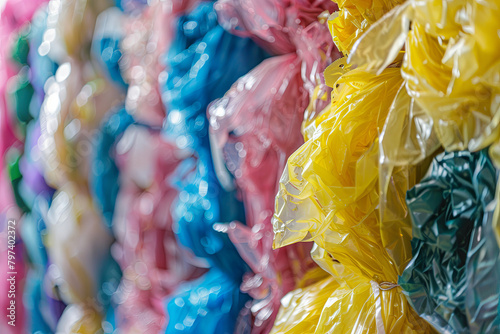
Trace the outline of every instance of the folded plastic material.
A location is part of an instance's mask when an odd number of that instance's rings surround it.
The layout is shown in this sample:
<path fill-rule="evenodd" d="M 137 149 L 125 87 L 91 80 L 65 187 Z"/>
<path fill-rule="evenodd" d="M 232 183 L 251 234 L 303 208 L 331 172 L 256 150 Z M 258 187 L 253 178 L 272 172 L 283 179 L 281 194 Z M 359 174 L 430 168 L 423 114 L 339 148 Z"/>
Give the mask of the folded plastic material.
<path fill-rule="evenodd" d="M 402 71 L 407 87 L 408 92 L 431 118 L 437 135 L 443 147 L 448 151 L 465 150 L 477 151 L 490 146 L 490 156 L 497 165 L 498 161 L 499 116 L 497 112 L 497 97 L 499 93 L 498 70 L 498 53 L 500 42 L 496 33 L 500 8 L 497 1 L 452 1 L 445 4 L 438 1 L 415 1 L 411 0 L 397 7 L 372 26 L 360 40 L 351 59 L 354 64 L 369 64 L 370 68 L 379 71 L 389 64 L 403 47 L 406 53 Z"/>
<path fill-rule="evenodd" d="M 300 36 L 299 31 L 316 22 L 321 13 L 325 13 L 327 15 L 334 12 L 337 8 L 334 2 L 322 0 L 294 0 L 290 1 L 278 0 L 260 0 L 256 1 L 248 0 L 218 0 L 215 5 L 222 26 L 233 34 L 244 37 L 250 37 L 270 53 L 274 55 L 281 55 L 291 53 L 297 50 L 295 39 Z M 315 36 L 321 41 L 321 36 Z M 252 16 L 247 14 L 252 12 Z"/>
<path fill-rule="evenodd" d="M 209 108 L 213 156 L 221 159 L 216 172 L 220 180 L 231 180 L 233 176 L 243 196 L 247 226 L 235 222 L 224 227 L 242 257 L 251 268 L 254 274 L 245 276 L 241 288 L 255 299 L 241 314 L 237 329 L 250 328 L 252 333 L 268 333 L 272 326 L 283 295 L 296 287 L 306 272 L 315 265 L 308 254 L 311 244 L 299 244 L 272 251 L 272 211 L 279 178 L 288 157 L 303 141 L 300 135 L 305 110 L 307 110 L 307 120 L 314 118 L 328 103 L 329 88 L 325 85 L 321 72 L 340 54 L 334 47 L 326 23 L 326 18 L 336 7 L 332 1 L 255 1 L 225 0 L 215 4 L 222 26 L 237 35 L 251 38 L 275 56 L 264 61 L 234 84 L 222 99 L 216 101 Z M 242 314 L 247 313 L 253 315 L 252 324 L 244 324 L 249 319 Z"/>
<path fill-rule="evenodd" d="M 349 55 L 355 43 L 363 34 L 367 29 L 384 15 L 397 5 L 401 4 L 405 0 L 385 0 L 363 1 L 337 0 L 339 11 L 332 14 L 328 22 L 333 39 L 339 50 L 345 55 Z M 376 50 L 378 45 L 374 44 Z"/>
<path fill-rule="evenodd" d="M 271 220 L 273 212 L 274 200 L 280 175 L 288 157 L 303 142 L 300 133 L 302 117 L 308 98 L 300 76 L 300 60 L 295 53 L 273 57 L 264 61 L 248 74 L 237 81 L 222 99 L 218 100 L 209 108 L 211 128 L 215 150 L 221 150 L 226 166 L 242 191 L 248 227 L 236 222 L 227 226 L 227 232 L 242 257 L 251 268 L 254 274 L 246 277 L 241 288 L 256 300 L 251 309 L 256 318 L 253 332 L 260 330 L 264 332 L 269 331 L 278 310 L 281 297 L 293 288 L 304 273 L 313 264 L 308 254 L 311 245 L 302 244 L 279 250 L 272 251 L 272 243 L 273 237 Z"/>
<path fill-rule="evenodd" d="M 498 284 L 500 277 L 500 251 L 493 232 L 492 220 L 496 205 L 495 190 L 498 174 L 485 150 L 474 153 L 463 151 L 442 153 L 434 159 L 428 176 L 407 193 L 407 201 L 413 222 L 412 259 L 400 278 L 399 283 L 420 316 L 433 325 L 439 332 L 456 333 L 492 333 L 500 331 L 499 297 L 500 291 Z"/>
<path fill-rule="evenodd" d="M 382 214 L 380 210 L 379 171 L 379 147 L 378 136 L 403 82 L 399 68 L 387 68 L 379 75 L 368 71 L 362 66 L 350 71 L 342 59 L 331 65 L 325 73 L 326 82 L 334 85 L 331 108 L 316 119 L 306 131 L 309 135 L 307 141 L 290 157 L 280 182 L 273 222 L 275 235 L 274 247 L 279 247 L 301 241 L 313 240 L 317 245 L 313 252 L 313 257 L 320 266 L 334 276 L 337 286 L 324 307 L 314 332 L 319 333 L 344 332 L 355 326 L 369 332 L 425 332 L 430 330 L 430 326 L 416 315 L 397 284 L 397 280 L 411 257 L 411 227 L 404 199 L 407 189 L 417 182 L 419 175 L 417 169 L 395 170 L 391 173 L 392 185 L 387 201 L 391 201 L 390 210 Z"/>

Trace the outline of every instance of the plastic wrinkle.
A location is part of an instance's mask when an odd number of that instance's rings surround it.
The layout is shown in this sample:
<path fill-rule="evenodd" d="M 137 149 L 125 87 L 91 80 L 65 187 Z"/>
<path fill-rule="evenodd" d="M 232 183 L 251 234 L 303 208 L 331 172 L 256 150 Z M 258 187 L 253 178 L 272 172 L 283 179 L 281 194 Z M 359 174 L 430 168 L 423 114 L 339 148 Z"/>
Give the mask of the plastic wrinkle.
<path fill-rule="evenodd" d="M 312 240 L 317 244 L 312 253 L 314 260 L 335 278 L 336 287 L 323 307 L 315 328 L 310 329 L 309 333 L 326 333 L 347 332 L 355 323 L 358 329 L 373 332 L 383 328 L 387 333 L 400 332 L 429 332 L 429 326 L 417 316 L 398 287 L 388 290 L 381 290 L 378 285 L 385 282 L 395 283 L 411 257 L 410 246 L 411 228 L 403 198 L 409 186 L 416 183 L 418 175 L 411 170 L 401 174 L 393 173 L 393 188 L 389 199 L 396 210 L 382 216 L 379 209 L 380 197 L 378 180 L 379 176 L 379 154 L 378 129 L 383 128 L 389 112 L 403 82 L 398 68 L 387 68 L 379 76 L 361 67 L 351 70 L 340 61 L 330 65 L 340 67 L 342 73 L 336 82 L 326 77 L 327 81 L 335 83 L 331 108 L 316 119 L 309 129 L 310 137 L 289 159 L 281 180 L 273 222 L 275 235 L 274 248 L 298 242 Z M 391 240 L 391 245 L 386 244 L 383 240 Z M 371 281 L 377 282 L 375 291 Z M 332 70 L 326 72 L 335 75 Z"/>
<path fill-rule="evenodd" d="M 296 281 L 312 265 L 312 261 L 307 261 L 310 245 L 304 244 L 277 251 L 272 250 L 272 227 L 271 222 L 274 199 L 280 174 L 285 164 L 286 158 L 303 142 L 299 135 L 307 94 L 303 89 L 300 77 L 299 58 L 294 54 L 268 58 L 248 74 L 237 81 L 224 97 L 211 105 L 209 109 L 211 126 L 211 133 L 222 150 L 225 162 L 243 194 L 248 227 L 237 223 L 230 224 L 227 228 L 227 233 L 245 261 L 251 268 L 254 274 L 245 278 L 241 288 L 256 300 L 251 309 L 256 318 L 253 331 L 267 332 L 272 325 L 282 296 L 295 287 Z M 275 92 L 270 101 L 268 92 Z"/>
<path fill-rule="evenodd" d="M 320 23 L 322 13 L 335 9 L 333 3 L 324 1 L 306 2 L 276 2 L 272 12 L 276 17 L 265 16 L 263 10 L 270 2 L 218 1 L 215 6 L 222 18 L 222 25 L 238 35 L 250 37 L 274 54 L 286 53 L 264 61 L 244 77 L 240 78 L 224 96 L 210 105 L 209 109 L 212 150 L 222 160 L 216 174 L 220 179 L 227 180 L 234 176 L 238 189 L 242 190 L 247 226 L 235 222 L 223 227 L 254 274 L 245 275 L 241 289 L 255 299 L 243 312 L 253 314 L 253 325 L 245 325 L 246 318 L 241 314 L 237 329 L 251 327 L 251 333 L 268 333 L 273 324 L 283 295 L 296 287 L 302 276 L 315 266 L 307 254 L 311 244 L 300 244 L 272 251 L 272 226 L 271 222 L 274 200 L 280 174 L 289 155 L 303 142 L 300 136 L 304 112 L 307 107 L 309 120 L 313 119 L 328 103 L 329 88 L 325 86 L 321 73 L 328 64 L 339 55 L 334 47 L 324 20 Z M 233 15 L 241 15 L 240 21 Z M 255 16 L 246 14 L 250 10 Z M 241 26 L 232 26 L 235 22 Z"/>
<path fill-rule="evenodd" d="M 403 46 L 405 50 L 405 59 L 402 70 L 408 92 L 432 119 L 435 131 L 443 147 L 448 151 L 468 149 L 472 151 L 478 151 L 489 146 L 491 158 L 498 165 L 499 116 L 497 112 L 498 78 L 498 51 L 500 43 L 496 34 L 498 24 L 497 19 L 500 8 L 497 1 L 454 1 L 444 4 L 438 1 L 415 1 L 411 0 L 394 9 L 374 25 L 369 30 L 358 43 L 353 61 L 355 63 L 368 63 L 371 68 L 381 70 Z"/>
<path fill-rule="evenodd" d="M 401 4 L 405 0 L 384 0 L 364 1 L 341 0 L 337 1 L 339 11 L 332 14 L 328 20 L 328 24 L 334 41 L 339 50 L 346 56 L 350 54 L 355 42 L 360 38 L 367 29 L 384 15 L 397 5 Z M 374 44 L 376 50 L 378 45 Z"/>
<path fill-rule="evenodd" d="M 303 29 L 317 21 L 319 16 L 324 12 L 328 13 L 332 13 L 338 8 L 332 1 L 318 0 L 295 0 L 291 1 L 277 0 L 261 0 L 257 1 L 247 0 L 218 0 L 215 5 L 222 26 L 233 34 L 244 37 L 250 37 L 270 53 L 274 55 L 288 54 L 298 49 L 294 40 L 296 35 Z"/>
<path fill-rule="evenodd" d="M 476 153 L 465 151 L 443 153 L 434 159 L 428 176 L 407 193 L 407 201 L 413 221 L 412 259 L 400 278 L 399 283 L 404 290 L 416 311 L 440 332 L 459 333 L 492 333 L 500 330 L 500 319 L 498 309 L 500 290 L 497 283 L 500 276 L 499 247 L 492 232 L 492 219 L 496 204 L 494 197 L 498 174 L 487 154 L 487 149 Z"/>

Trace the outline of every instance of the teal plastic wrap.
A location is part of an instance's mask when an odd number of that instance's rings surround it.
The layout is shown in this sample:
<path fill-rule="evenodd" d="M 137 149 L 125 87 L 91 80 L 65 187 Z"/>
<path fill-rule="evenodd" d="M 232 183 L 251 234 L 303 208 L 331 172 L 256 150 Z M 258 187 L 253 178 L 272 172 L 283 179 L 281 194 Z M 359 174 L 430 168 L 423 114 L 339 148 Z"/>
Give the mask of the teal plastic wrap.
<path fill-rule="evenodd" d="M 429 175 L 407 193 L 407 202 L 413 221 L 412 259 L 400 278 L 399 283 L 406 293 L 411 304 L 420 315 L 442 333 L 496 333 L 500 332 L 498 307 L 499 299 L 499 249 L 493 231 L 492 219 L 496 204 L 495 195 L 497 173 L 486 150 L 474 153 L 463 151 L 441 154 L 435 158 L 429 171 Z"/>

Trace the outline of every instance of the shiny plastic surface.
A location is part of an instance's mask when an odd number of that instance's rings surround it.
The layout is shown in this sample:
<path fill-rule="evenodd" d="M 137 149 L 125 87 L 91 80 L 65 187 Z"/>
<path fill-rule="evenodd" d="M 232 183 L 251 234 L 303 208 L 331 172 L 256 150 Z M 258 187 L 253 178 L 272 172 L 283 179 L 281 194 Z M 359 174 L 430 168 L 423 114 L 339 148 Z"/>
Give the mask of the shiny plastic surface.
<path fill-rule="evenodd" d="M 212 103 L 209 109 L 212 151 L 216 159 L 220 156 L 220 164 L 216 165 L 217 177 L 229 184 L 233 176 L 243 196 L 247 226 L 235 222 L 224 227 L 242 257 L 254 272 L 245 276 L 241 288 L 255 299 L 240 315 L 237 332 L 251 326 L 251 333 L 268 333 L 273 324 L 280 305 L 280 299 L 289 291 L 295 288 L 305 274 L 314 264 L 308 253 L 311 247 L 310 243 L 291 245 L 285 248 L 272 250 L 273 237 L 271 221 L 279 177 L 290 154 L 303 143 L 300 133 L 306 108 L 308 121 L 312 119 L 327 105 L 329 89 L 323 83 L 322 72 L 339 54 L 333 45 L 326 23 L 326 18 L 336 6 L 330 1 L 255 1 L 223 0 L 215 4 L 222 26 L 238 35 L 249 37 L 277 56 L 265 60 L 244 77 L 240 78 L 222 98 Z M 246 324 L 245 311 L 253 316 L 253 324 Z M 256 15 L 248 15 L 249 11 Z"/>
<path fill-rule="evenodd" d="M 366 0 L 360 1 L 344 0 L 337 1 L 339 11 L 331 15 L 328 22 L 333 39 L 339 50 L 345 55 L 349 55 L 354 44 L 370 26 L 378 20 L 385 14 L 393 8 L 405 0 Z"/>
<path fill-rule="evenodd" d="M 403 198 L 408 187 L 415 183 L 418 175 L 414 169 L 392 172 L 391 197 L 386 199 L 391 203 L 393 212 L 380 213 L 378 129 L 383 127 L 394 100 L 403 82 L 399 68 L 388 68 L 378 75 L 360 67 L 351 71 L 341 59 L 330 66 L 324 74 L 328 84 L 335 83 L 331 108 L 316 119 L 307 130 L 309 138 L 289 159 L 280 182 L 280 187 L 276 200 L 276 209 L 273 221 L 275 236 L 274 246 L 279 247 L 296 242 L 312 240 L 318 245 L 313 253 L 313 257 L 319 265 L 333 275 L 339 286 L 331 295 L 324 307 L 316 328 L 315 333 L 347 332 L 356 324 L 357 330 L 387 332 L 429 332 L 429 326 L 415 314 L 396 282 L 411 256 L 410 246 L 411 228 Z"/>
<path fill-rule="evenodd" d="M 496 204 L 494 199 L 497 173 L 487 153 L 487 149 L 476 153 L 465 151 L 443 153 L 434 159 L 428 176 L 407 193 L 407 201 L 413 222 L 412 259 L 400 278 L 399 283 L 404 290 L 413 306 L 422 317 L 441 332 L 456 333 L 494 333 L 500 330 L 500 316 L 498 312 L 500 289 L 498 283 L 500 276 L 499 247 L 494 237 L 487 237 L 492 234 L 492 219 Z"/>
<path fill-rule="evenodd" d="M 498 76 L 498 53 L 500 42 L 496 33 L 500 8 L 498 1 L 454 1 L 443 3 L 439 1 L 414 1 L 410 0 L 394 9 L 386 16 L 371 27 L 359 42 L 352 57 L 352 63 L 363 64 L 368 63 L 371 68 L 379 70 L 391 62 L 401 48 L 405 48 L 405 59 L 402 69 L 402 74 L 407 84 L 408 92 L 432 119 L 434 128 L 443 147 L 448 151 L 468 149 L 472 151 L 477 151 L 489 146 L 492 159 L 497 163 L 498 157 L 499 118 L 497 114 Z"/>

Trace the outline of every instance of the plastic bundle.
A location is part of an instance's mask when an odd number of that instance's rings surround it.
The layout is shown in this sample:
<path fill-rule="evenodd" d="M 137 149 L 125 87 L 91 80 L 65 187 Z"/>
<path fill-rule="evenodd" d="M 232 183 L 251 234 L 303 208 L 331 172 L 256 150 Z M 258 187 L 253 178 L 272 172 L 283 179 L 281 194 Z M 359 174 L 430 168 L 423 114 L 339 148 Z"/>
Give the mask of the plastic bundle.
<path fill-rule="evenodd" d="M 498 57 L 499 41 L 495 33 L 498 22 L 498 2 L 493 0 L 484 2 L 470 0 L 468 1 L 453 1 L 445 5 L 436 1 L 409 1 L 395 8 L 383 19 L 373 26 L 360 43 L 361 52 L 357 52 L 352 62 L 369 63 L 371 68 L 379 69 L 390 63 L 400 49 L 405 46 L 406 55 L 402 70 L 410 96 L 414 98 L 430 117 L 430 125 L 433 126 L 442 145 L 447 151 L 468 149 L 472 151 L 477 151 L 497 142 L 498 136 L 498 117 L 496 113 L 496 97 L 498 93 Z M 496 161 L 497 145 L 490 147 L 492 160 Z"/>
<path fill-rule="evenodd" d="M 237 82 L 224 97 L 210 107 L 212 131 L 216 134 L 217 148 L 221 150 L 228 168 L 242 192 L 245 208 L 247 226 L 235 222 L 227 226 L 227 232 L 243 258 L 252 269 L 254 274 L 246 276 L 240 289 L 249 293 L 255 300 L 252 309 L 256 317 L 254 331 L 261 330 L 265 332 L 274 321 L 281 297 L 287 292 L 294 288 L 301 275 L 310 268 L 312 264 L 308 255 L 311 245 L 306 244 L 278 251 L 272 251 L 272 242 L 273 238 L 271 220 L 275 195 L 279 177 L 287 158 L 301 143 L 300 130 L 307 97 L 301 85 L 300 72 L 292 70 L 300 66 L 295 54 L 272 57 L 265 61 Z M 274 99 L 269 99 L 270 93 Z M 276 92 L 273 96 L 271 90 Z"/>
<path fill-rule="evenodd" d="M 211 101 L 222 96 L 234 81 L 264 59 L 264 52 L 250 40 L 232 36 L 218 25 L 217 16 L 212 3 L 201 3 L 188 14 L 179 18 L 177 33 L 166 58 L 165 80 L 162 97 L 168 112 L 164 128 L 165 137 L 174 139 L 178 148 L 187 151 L 192 158 L 183 160 L 173 176 L 172 182 L 180 192 L 174 208 L 174 222 L 178 239 L 198 257 L 205 259 L 211 266 L 209 272 L 181 293 L 173 296 L 167 307 L 169 320 L 166 332 L 198 332 L 203 331 L 223 333 L 232 332 L 239 312 L 249 297 L 239 291 L 240 279 L 248 269 L 227 236 L 213 229 L 214 223 L 244 220 L 241 202 L 237 200 L 235 191 L 227 191 L 222 188 L 215 175 L 208 136 L 208 122 L 206 118 L 206 108 Z"/>
<path fill-rule="evenodd" d="M 365 331 L 394 332 L 414 331 L 425 332 L 430 327 L 418 317 L 408 304 L 396 282 L 410 258 L 411 223 L 408 218 L 406 206 L 401 201 L 405 193 L 421 176 L 420 166 L 399 168 L 379 166 L 379 129 L 384 129 L 385 120 L 400 120 L 394 110 L 404 110 L 412 105 L 403 92 L 402 78 L 397 68 L 389 68 L 376 75 L 363 66 L 351 71 L 345 59 L 340 59 L 326 69 L 325 78 L 328 85 L 333 87 L 331 107 L 305 128 L 304 136 L 306 143 L 290 157 L 280 182 L 274 219 L 275 247 L 282 247 L 291 243 L 313 240 L 316 244 L 311 255 L 319 265 L 334 277 L 333 281 L 323 280 L 310 287 L 310 293 L 317 293 L 316 300 L 327 301 L 322 304 L 312 302 L 313 298 L 303 299 L 303 290 L 295 290 L 285 297 L 280 316 L 303 318 L 307 320 L 294 326 L 278 318 L 272 332 L 277 333 L 300 331 L 311 333 L 344 332 L 355 326 Z M 359 19 L 342 23 L 342 19 L 336 14 L 331 15 L 329 22 L 334 40 L 341 51 L 348 55 L 353 44 L 369 26 L 397 3 L 344 3 L 338 5 L 345 18 L 353 14 Z M 424 136 L 425 132 L 410 132 L 403 126 L 386 128 L 402 138 Z M 399 67 L 401 62 L 400 58 L 389 67 Z M 330 297 L 319 296 L 324 292 L 331 292 Z M 329 283 L 329 289 L 318 289 Z M 379 184 L 379 174 L 385 175 Z M 308 310 L 309 316 L 304 316 L 304 309 Z M 313 312 L 313 306 L 322 310 Z M 294 301 L 303 301 L 298 306 Z"/>
<path fill-rule="evenodd" d="M 399 281 L 417 312 L 440 332 L 457 333 L 493 333 L 500 330 L 499 301 L 500 256 L 499 247 L 492 233 L 492 221 L 496 203 L 494 198 L 496 182 L 498 175 L 486 151 L 486 150 L 475 153 L 464 151 L 444 153 L 435 158 L 428 176 L 407 193 L 407 202 L 413 221 L 412 259 Z"/>
<path fill-rule="evenodd" d="M 398 210 L 391 212 L 391 220 L 387 221 L 379 212 L 380 194 L 378 184 L 378 128 L 382 128 L 392 104 L 402 84 L 402 79 L 397 68 L 387 68 L 378 76 L 361 67 L 344 73 L 337 81 L 332 80 L 339 89 L 334 89 L 331 109 L 316 119 L 311 138 L 289 158 L 278 192 L 274 222 L 275 248 L 296 242 L 314 240 L 318 246 L 313 253 L 315 260 L 335 277 L 335 283 L 339 285 L 326 302 L 316 325 L 301 330 L 320 333 L 343 332 L 355 325 L 368 331 L 403 332 L 407 331 L 424 332 L 429 330 L 428 325 L 420 319 L 409 306 L 396 281 L 410 258 L 410 224 L 406 214 L 407 210 L 401 200 L 409 186 L 415 183 L 418 176 L 415 170 L 394 178 L 391 200 Z M 330 66 L 346 69 L 344 61 L 340 60 Z M 332 71 L 327 71 L 327 83 Z M 391 245 L 386 244 L 384 240 L 391 240 Z M 280 332 L 279 326 L 273 331 Z M 390 224 L 391 228 L 387 229 L 386 224 Z"/>
<path fill-rule="evenodd" d="M 274 1 L 234 1 L 226 0 L 215 3 L 223 26 L 235 34 L 252 38 L 270 52 L 279 55 L 264 61 L 248 74 L 237 81 L 222 99 L 218 100 L 209 107 L 211 131 L 213 138 L 215 156 L 222 158 L 217 171 L 221 180 L 230 180 L 233 176 L 243 195 L 247 226 L 235 222 L 226 226 L 227 232 L 254 274 L 245 276 L 241 289 L 253 296 L 254 302 L 248 307 L 254 317 L 252 333 L 267 333 L 272 328 L 283 295 L 297 286 L 306 272 L 315 266 L 308 254 L 311 244 L 299 244 L 279 250 L 272 250 L 273 235 L 271 221 L 278 182 L 287 158 L 303 141 L 300 134 L 304 113 L 314 93 L 325 86 L 321 73 L 328 64 L 339 55 L 334 47 L 324 19 L 336 6 L 330 1 L 296 1 L 288 2 Z M 326 103 L 322 102 L 310 110 L 311 114 L 317 114 Z M 248 327 L 243 316 L 239 328 Z M 224 164 L 232 175 L 225 174 Z"/>
<path fill-rule="evenodd" d="M 26 124 L 26 134 L 23 154 L 19 160 L 19 171 L 21 175 L 19 190 L 27 211 L 22 218 L 20 233 L 23 239 L 30 267 L 28 272 L 24 295 L 25 306 L 30 315 L 29 319 L 26 323 L 28 330 L 32 332 L 41 331 L 54 331 L 58 320 L 66 306 L 59 298 L 55 267 L 50 266 L 42 236 L 46 233 L 45 217 L 54 191 L 45 183 L 38 144 L 41 132 L 38 118 L 41 105 L 45 94 L 43 86 L 48 77 L 53 76 L 57 66 L 46 56 L 41 56 L 37 51 L 43 41 L 43 35 L 46 29 L 47 11 L 45 6 L 35 14 L 31 23 L 27 39 L 29 43 L 29 52 L 27 56 L 27 62 L 29 66 L 29 78 L 30 84 L 33 88 L 33 96 L 24 98 L 24 103 L 28 110 L 24 113 L 30 115 Z"/>
<path fill-rule="evenodd" d="M 161 304 L 163 299 L 174 291 L 181 282 L 198 277 L 204 270 L 197 267 L 207 265 L 194 260 L 187 252 L 180 248 L 173 232 L 172 215 L 172 205 L 179 192 L 170 184 L 171 176 L 183 156 L 175 145 L 161 138 L 158 129 L 162 124 L 166 111 L 160 99 L 158 77 L 164 67 L 159 56 L 168 48 L 175 34 L 175 19 L 198 1 L 175 1 L 171 2 L 153 1 L 138 12 L 135 8 L 125 20 L 125 36 L 120 44 L 123 48 L 123 56 L 119 62 L 129 85 L 126 102 L 127 112 L 121 111 L 113 117 L 120 118 L 128 113 L 132 114 L 137 124 L 120 130 L 111 124 L 105 126 L 103 133 L 107 143 L 102 146 L 102 157 L 118 155 L 120 167 L 116 165 L 114 159 L 109 159 L 120 190 L 117 207 L 112 206 L 117 215 L 113 219 L 113 230 L 117 238 L 114 255 L 119 261 L 125 275 L 119 289 L 119 305 L 117 320 L 122 331 L 136 333 L 157 332 L 165 327 L 166 316 Z M 117 189 L 109 178 L 105 178 L 107 186 L 102 189 Z M 122 152 L 116 151 L 121 144 Z M 118 177 L 117 171 L 125 173 Z"/>
<path fill-rule="evenodd" d="M 441 3 L 430 1 L 419 2 L 409 1 L 393 10 L 377 24 L 373 25 L 359 43 L 352 59 L 354 63 L 368 63 L 370 68 L 379 70 L 388 64 L 404 44 L 405 58 L 401 71 L 406 83 L 407 92 L 413 100 L 418 120 L 413 125 L 427 133 L 427 140 L 419 142 L 421 156 L 425 157 L 438 142 L 447 150 L 464 150 L 477 151 L 489 146 L 490 157 L 496 163 L 497 120 L 496 111 L 497 77 L 497 49 L 498 39 L 492 32 L 497 23 L 495 17 L 499 5 L 493 1 L 485 3 L 474 1 L 448 3 L 445 8 Z M 437 286 L 430 289 L 421 273 L 422 280 L 417 280 L 407 274 L 403 281 L 410 280 L 405 286 L 416 309 L 438 329 L 454 332 L 488 332 L 498 325 L 494 287 L 481 288 L 482 282 L 486 283 L 497 278 L 498 259 L 494 238 L 484 231 L 494 232 L 495 219 L 490 217 L 490 223 L 484 222 L 479 233 L 472 226 L 451 228 L 451 232 L 466 233 L 464 242 L 469 243 L 467 235 L 474 233 L 474 248 L 470 248 L 470 253 L 459 244 L 449 243 L 438 247 L 447 260 L 439 265 L 430 276 L 452 271 L 447 277 L 449 289 L 461 287 L 453 297 L 443 299 L 443 289 Z M 467 215 L 476 212 L 479 216 L 483 205 L 472 191 L 461 193 L 465 197 L 475 197 L 476 211 L 461 214 L 459 209 L 453 209 L 453 215 Z M 415 292 L 419 287 L 412 284 L 417 281 L 422 292 L 426 289 L 428 305 L 420 304 Z M 432 236 L 418 232 L 421 246 Z M 442 163 L 453 165 L 456 159 L 446 154 Z M 483 264 L 481 270 L 473 269 L 479 255 Z M 415 223 L 414 229 L 423 228 L 420 218 L 414 217 Z M 431 253 L 424 255 L 420 251 L 414 260 L 431 257 Z M 451 259 L 451 248 L 455 250 L 462 249 Z M 451 170 L 448 176 L 442 175 L 446 180 L 453 178 Z M 461 207 L 454 198 L 453 207 Z M 486 164 L 484 174 L 491 167 Z M 411 265 L 406 272 L 414 272 Z M 441 219 L 456 221 L 446 216 Z M 462 273 L 470 267 L 471 273 Z M 480 271 L 477 277 L 472 271 Z M 434 177 L 439 178 L 442 172 Z M 489 291 L 486 295 L 481 291 Z"/>

